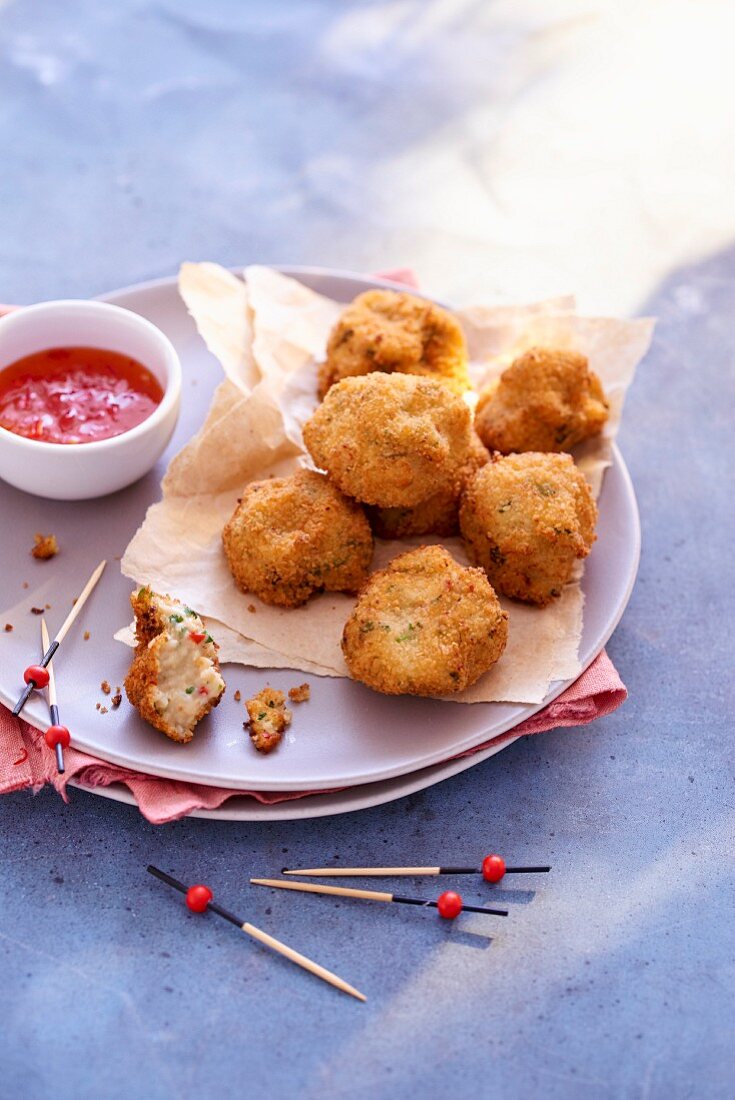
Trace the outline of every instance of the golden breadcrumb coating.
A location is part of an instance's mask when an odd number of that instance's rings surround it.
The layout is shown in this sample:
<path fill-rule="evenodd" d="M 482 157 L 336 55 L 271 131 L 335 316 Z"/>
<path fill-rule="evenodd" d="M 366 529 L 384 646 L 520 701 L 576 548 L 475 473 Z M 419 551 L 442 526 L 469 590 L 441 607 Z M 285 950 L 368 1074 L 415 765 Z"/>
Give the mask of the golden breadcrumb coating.
<path fill-rule="evenodd" d="M 34 545 L 31 551 L 32 556 L 39 560 L 47 560 L 53 557 L 59 552 L 59 548 L 56 536 L 54 534 L 44 535 L 37 532 L 34 536 Z"/>
<path fill-rule="evenodd" d="M 587 482 L 568 454 L 528 452 L 496 457 L 473 476 L 464 494 L 460 510 L 460 528 L 470 559 L 484 568 L 494 588 L 503 595 L 543 606 L 560 595 L 564 585 L 570 580 L 575 562 L 588 554 L 594 541 L 597 509 Z"/>
<path fill-rule="evenodd" d="M 476 430 L 487 447 L 504 453 L 533 451 L 554 452 L 569 451 L 577 444 L 601 431 L 608 417 L 608 404 L 598 376 L 589 370 L 587 357 L 575 352 L 534 347 L 515 360 L 508 369 L 482 392 L 476 410 Z"/>
<path fill-rule="evenodd" d="M 386 290 L 371 290 L 360 295 L 346 308 L 333 328 L 328 341 L 326 362 L 320 367 L 319 394 L 323 398 L 331 385 L 345 378 L 364 375 L 374 371 L 403 373 L 430 377 L 442 382 L 460 395 L 470 387 L 466 341 L 460 324 L 452 314 L 438 305 L 409 293 Z"/>
<path fill-rule="evenodd" d="M 285 705 L 285 695 L 282 691 L 268 686 L 245 703 L 250 720 L 244 725 L 249 726 L 250 737 L 256 749 L 260 752 L 266 754 L 272 751 L 280 742 L 286 729 L 291 722 L 292 713 Z"/>
<path fill-rule="evenodd" d="M 347 379 L 334 385 L 303 430 L 305 444 L 315 462 L 343 492 L 365 503 L 386 507 L 414 506 L 438 492 L 451 490 L 471 447 L 471 413 L 465 401 L 440 383 L 424 378 L 401 374 L 374 373 Z"/>
<path fill-rule="evenodd" d="M 303 604 L 314 592 L 322 590 L 356 592 L 366 578 L 373 552 L 373 539 L 369 524 L 360 505 L 344 496 L 322 473 L 301 469 L 291 477 L 254 482 L 247 487 L 234 513 L 223 530 L 223 544 L 229 567 L 237 584 L 243 591 L 252 593 L 268 604 L 293 607 Z"/>
<path fill-rule="evenodd" d="M 435 494 L 412 508 L 378 508 L 367 505 L 366 510 L 374 535 L 386 539 L 397 539 L 428 534 L 434 534 L 446 537 L 459 533 L 459 522 L 458 518 L 461 495 L 467 482 L 475 472 L 490 460 L 489 453 L 473 430 L 471 434 L 471 443 L 468 457 L 460 469 L 452 487 Z"/>
<path fill-rule="evenodd" d="M 342 650 L 351 676 L 381 693 L 438 696 L 459 692 L 473 683 L 501 657 L 507 641 L 507 616 L 482 570 L 460 566 L 442 546 L 424 546 L 397 556 L 387 568 L 373 574 L 361 592 L 343 631 Z"/>
<path fill-rule="evenodd" d="M 137 708 L 144 719 L 172 739 L 181 743 L 191 741 L 196 724 L 220 701 L 226 686 L 220 672 L 216 644 L 195 612 L 171 597 L 158 595 L 147 586 L 130 595 L 136 626 L 136 650 L 124 685 L 130 703 Z"/>

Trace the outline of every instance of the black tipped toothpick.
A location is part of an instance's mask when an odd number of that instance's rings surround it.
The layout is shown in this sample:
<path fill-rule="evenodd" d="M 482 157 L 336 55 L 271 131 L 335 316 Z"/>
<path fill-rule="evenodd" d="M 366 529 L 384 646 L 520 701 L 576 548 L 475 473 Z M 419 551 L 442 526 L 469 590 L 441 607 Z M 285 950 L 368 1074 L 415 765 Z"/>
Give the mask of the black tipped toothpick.
<path fill-rule="evenodd" d="M 524 874 L 547 873 L 551 871 L 550 865 L 540 865 L 538 866 L 506 866 L 504 870 L 504 874 Z M 437 873 L 443 875 L 470 875 L 483 874 L 483 867 L 440 867 Z"/>
<path fill-rule="evenodd" d="M 102 560 L 94 571 L 74 603 L 70 612 L 52 642 L 44 646 L 44 652 L 39 666 L 31 666 L 25 672 L 26 685 L 14 707 L 12 712 L 14 716 L 19 716 L 34 689 L 45 687 L 47 682 L 44 675 L 42 682 L 33 679 L 29 674 L 33 668 L 46 670 L 66 634 L 81 611 L 84 605 L 97 583 L 106 565 L 106 560 Z"/>
<path fill-rule="evenodd" d="M 59 774 L 64 774 L 65 770 L 65 765 L 63 751 L 63 746 L 61 742 L 57 741 L 54 746 L 57 765 L 57 770 Z M 58 706 L 54 705 L 50 706 L 51 726 L 59 726 L 59 720 Z"/>
<path fill-rule="evenodd" d="M 57 701 L 55 677 L 53 664 L 50 660 L 47 667 L 48 679 L 47 689 L 51 725 L 47 728 L 44 738 L 48 746 L 54 749 L 55 753 L 58 773 L 63 775 L 65 768 L 63 749 L 70 744 L 70 734 L 68 729 L 60 723 Z M 42 645 L 44 650 L 48 650 L 49 645 L 48 633 L 44 617 L 41 619 L 41 627 Z"/>
<path fill-rule="evenodd" d="M 495 853 L 485 856 L 480 867 L 429 866 L 383 867 L 331 867 L 296 869 L 283 868 L 281 874 L 317 877 L 378 877 L 458 875 L 481 875 L 487 882 L 497 883 L 507 874 L 525 874 L 548 873 L 552 868 L 548 865 L 524 866 L 506 866 L 504 859 Z"/>
<path fill-rule="evenodd" d="M 481 913 L 488 915 L 507 916 L 509 910 L 477 906 L 464 905 L 460 896 L 449 891 L 436 900 L 408 897 L 386 892 L 303 883 L 273 879 L 263 879 L 251 878 L 251 884 L 265 886 L 273 888 L 391 903 L 405 904 L 439 909 L 441 915 L 453 918 L 463 911 Z"/>
<path fill-rule="evenodd" d="M 243 932 L 334 987 L 362 1001 L 366 1000 L 366 996 L 332 972 L 251 924 L 243 921 L 227 909 L 214 902 L 212 893 L 207 886 L 197 885 L 190 887 L 152 865 L 148 865 L 147 872 L 186 896 L 187 905 L 193 912 L 203 912 L 210 910 L 223 918 Z"/>

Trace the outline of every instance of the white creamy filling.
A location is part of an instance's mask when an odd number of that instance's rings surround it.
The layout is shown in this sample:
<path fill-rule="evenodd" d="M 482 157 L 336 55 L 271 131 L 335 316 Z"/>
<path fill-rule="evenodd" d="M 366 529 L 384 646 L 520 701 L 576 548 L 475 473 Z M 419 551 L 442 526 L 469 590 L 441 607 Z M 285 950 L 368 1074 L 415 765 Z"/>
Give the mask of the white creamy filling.
<path fill-rule="evenodd" d="M 199 616 L 187 613 L 182 605 L 159 599 L 158 604 L 168 635 L 158 654 L 159 672 L 157 685 L 153 692 L 153 705 L 177 732 L 182 733 L 192 728 L 209 702 L 220 695 L 224 687 L 224 681 L 214 665 L 215 648 L 213 641 L 196 642 L 189 637 L 190 633 L 207 633 Z"/>

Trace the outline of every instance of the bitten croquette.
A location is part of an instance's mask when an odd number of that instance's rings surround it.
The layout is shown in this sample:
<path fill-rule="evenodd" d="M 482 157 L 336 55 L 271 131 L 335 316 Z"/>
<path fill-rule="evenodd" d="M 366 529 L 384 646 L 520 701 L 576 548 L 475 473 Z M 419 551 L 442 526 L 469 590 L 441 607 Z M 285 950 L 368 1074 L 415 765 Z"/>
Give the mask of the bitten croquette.
<path fill-rule="evenodd" d="M 471 413 L 465 401 L 439 382 L 409 375 L 372 373 L 361 377 L 349 378 L 334 385 L 303 430 L 305 444 L 315 462 L 345 494 L 365 503 L 383 507 L 412 507 L 439 492 L 453 490 L 459 471 L 468 458 L 471 440 Z"/>
<path fill-rule="evenodd" d="M 182 743 L 189 742 L 199 721 L 218 704 L 226 687 L 220 672 L 216 643 L 206 630 L 197 613 L 171 597 L 158 595 L 147 586 L 130 595 L 135 618 L 136 651 L 124 685 L 128 699 L 146 721 L 175 741 Z"/>
<path fill-rule="evenodd" d="M 507 643 L 508 619 L 482 570 L 459 565 L 442 546 L 425 546 L 399 555 L 384 569 L 373 574 L 361 592 L 355 608 L 343 630 L 342 649 L 351 677 L 382 693 L 439 696 L 457 693 L 471 685 L 501 657 Z"/>
<path fill-rule="evenodd" d="M 360 505 L 344 496 L 323 474 L 302 469 L 290 477 L 254 482 L 247 487 L 233 515 L 223 530 L 223 545 L 230 570 L 240 590 L 256 595 L 267 604 L 289 607 L 300 606 L 316 591 L 356 592 L 366 578 L 373 552 L 373 539 L 369 524 Z"/>
<path fill-rule="evenodd" d="M 326 362 L 320 367 L 319 394 L 323 398 L 331 386 L 345 378 L 363 375 L 376 371 L 427 376 L 441 382 L 460 394 L 469 389 L 467 346 L 461 326 L 452 314 L 434 303 L 411 294 L 389 290 L 370 290 L 358 296 L 343 312 L 333 329 L 328 340 Z"/>
<path fill-rule="evenodd" d="M 460 509 L 460 529 L 470 559 L 484 569 L 492 585 L 500 594 L 542 606 L 559 596 L 564 586 L 571 578 L 575 562 L 588 554 L 594 541 L 597 509 L 587 482 L 569 454 L 527 453 L 496 457 L 474 475 L 465 491 Z"/>
<path fill-rule="evenodd" d="M 514 452 L 565 452 L 586 439 L 600 433 L 608 417 L 608 404 L 599 379 L 589 368 L 587 358 L 579 353 L 545 348 L 532 348 L 518 358 L 492 383 L 481 392 L 476 411 L 475 427 L 484 444 L 490 449 L 506 454 Z"/>

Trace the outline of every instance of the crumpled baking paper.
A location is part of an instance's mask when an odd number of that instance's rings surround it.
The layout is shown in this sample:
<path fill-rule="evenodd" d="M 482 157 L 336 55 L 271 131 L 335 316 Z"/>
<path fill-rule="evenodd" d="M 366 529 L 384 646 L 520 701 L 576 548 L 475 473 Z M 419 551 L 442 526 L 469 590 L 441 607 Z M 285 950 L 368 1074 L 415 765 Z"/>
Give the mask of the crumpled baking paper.
<path fill-rule="evenodd" d="M 321 593 L 296 610 L 272 607 L 237 589 L 227 567 L 220 534 L 247 482 L 271 476 L 283 476 L 311 462 L 302 445 L 301 428 L 316 407 L 316 361 L 323 356 L 328 334 L 343 306 L 264 266 L 247 267 L 243 280 L 213 263 L 182 265 L 179 289 L 204 341 L 223 366 L 224 378 L 215 391 L 204 425 L 171 462 L 162 483 L 163 499 L 151 507 L 121 560 L 123 574 L 196 607 L 220 645 L 220 660 L 264 668 L 289 667 L 320 675 L 347 676 L 340 647 L 341 631 L 354 605 L 353 596 Z M 521 351 L 538 344 L 582 351 L 601 378 L 611 404 L 611 414 L 603 435 L 580 446 L 574 456 L 598 496 L 620 418 L 625 393 L 651 340 L 653 321 L 580 317 L 575 311 L 573 298 L 565 297 L 525 306 L 476 306 L 457 311 L 468 340 L 473 382 L 479 386 L 504 369 Z M 579 576 L 544 610 L 502 599 L 509 616 L 509 642 L 501 660 L 473 686 L 452 698 L 456 702 L 505 701 L 540 704 L 553 680 L 574 679 L 582 669 L 577 656 L 584 608 Z M 423 538 L 377 542 L 373 568 L 382 568 L 394 555 L 421 543 L 442 541 L 460 562 L 467 563 L 460 539 Z M 117 633 L 120 640 L 132 641 L 128 628 Z"/>

